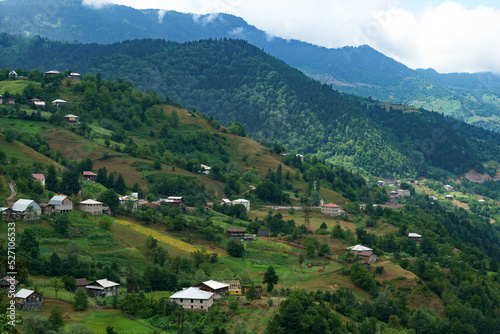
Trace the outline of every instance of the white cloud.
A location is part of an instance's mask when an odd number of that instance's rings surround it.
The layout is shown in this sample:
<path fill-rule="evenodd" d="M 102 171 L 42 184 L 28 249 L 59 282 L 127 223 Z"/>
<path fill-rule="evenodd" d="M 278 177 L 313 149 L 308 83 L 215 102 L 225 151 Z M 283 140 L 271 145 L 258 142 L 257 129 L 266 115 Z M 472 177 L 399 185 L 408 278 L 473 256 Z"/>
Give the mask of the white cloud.
<path fill-rule="evenodd" d="M 500 73 L 500 41 L 496 35 L 500 28 L 500 10 L 491 7 L 481 6 L 470 0 L 457 0 L 418 2 L 407 0 L 314 0 L 310 1 L 296 0 L 212 0 L 145 0 L 138 3 L 134 0 L 109 0 L 113 2 L 127 5 L 137 8 L 158 8 L 198 14 L 217 13 L 227 13 L 242 17 L 249 23 L 266 32 L 269 37 L 276 36 L 288 39 L 296 39 L 323 46 L 332 47 L 367 44 L 411 67 L 432 67 L 441 72 L 460 71 L 478 71 L 491 70 Z M 85 4 L 104 5 L 108 0 L 84 0 Z M 217 17 L 210 15 L 203 20 L 211 20 Z"/>
<path fill-rule="evenodd" d="M 91 6 L 98 8 L 100 8 L 106 5 L 108 5 L 112 3 L 115 3 L 115 1 L 109 0 L 82 0 L 82 4 L 84 5 Z"/>

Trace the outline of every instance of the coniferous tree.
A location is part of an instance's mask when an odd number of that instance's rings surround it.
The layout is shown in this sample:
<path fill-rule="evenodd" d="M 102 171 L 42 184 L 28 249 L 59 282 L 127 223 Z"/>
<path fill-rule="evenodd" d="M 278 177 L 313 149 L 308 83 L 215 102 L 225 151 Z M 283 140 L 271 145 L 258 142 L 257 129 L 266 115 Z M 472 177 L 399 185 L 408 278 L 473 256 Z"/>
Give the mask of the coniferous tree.
<path fill-rule="evenodd" d="M 97 174 L 96 181 L 97 182 L 105 186 L 106 186 L 108 182 L 107 171 L 106 167 L 103 167 L 99 169 Z"/>
<path fill-rule="evenodd" d="M 46 189 L 51 191 L 56 192 L 58 191 L 58 186 L 57 173 L 56 169 L 54 165 L 51 165 L 48 170 L 48 173 L 46 179 Z"/>

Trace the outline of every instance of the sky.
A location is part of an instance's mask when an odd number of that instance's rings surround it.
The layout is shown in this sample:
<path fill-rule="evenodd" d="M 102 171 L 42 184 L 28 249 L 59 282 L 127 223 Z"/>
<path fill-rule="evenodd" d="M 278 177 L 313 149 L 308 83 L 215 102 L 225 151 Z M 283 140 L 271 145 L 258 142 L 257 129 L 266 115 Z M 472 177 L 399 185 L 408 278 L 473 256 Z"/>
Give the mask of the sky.
<path fill-rule="evenodd" d="M 226 13 L 236 15 L 270 35 L 290 39 L 295 39 L 327 47 L 357 46 L 366 44 L 412 68 L 433 68 L 442 73 L 455 72 L 471 72 L 492 71 L 500 74 L 500 1 L 486 0 L 475 1 L 469 0 L 436 0 L 428 1 L 404 0 L 213 0 L 82 0 L 86 3 L 99 6 L 110 2 L 129 6 L 140 9 L 153 8 L 200 14 L 215 13 Z"/>

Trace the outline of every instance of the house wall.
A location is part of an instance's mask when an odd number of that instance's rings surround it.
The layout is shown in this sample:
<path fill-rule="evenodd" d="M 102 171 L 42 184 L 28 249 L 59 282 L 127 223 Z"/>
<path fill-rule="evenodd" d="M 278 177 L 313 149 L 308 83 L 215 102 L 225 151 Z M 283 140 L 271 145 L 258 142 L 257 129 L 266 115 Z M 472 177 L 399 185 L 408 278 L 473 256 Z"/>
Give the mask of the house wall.
<path fill-rule="evenodd" d="M 176 299 L 178 298 L 172 299 L 172 300 L 181 306 L 185 309 L 198 310 L 202 310 L 206 312 L 208 312 L 213 303 L 213 296 L 208 299 L 205 300 L 201 299 Z"/>
<path fill-rule="evenodd" d="M 102 204 L 80 204 L 80 210 L 91 214 L 94 215 L 102 215 L 102 209 L 103 211 Z"/>
<path fill-rule="evenodd" d="M 39 296 L 31 296 L 25 299 L 21 298 L 16 298 L 16 303 L 19 307 L 21 310 L 30 311 L 34 311 L 41 310 L 43 306 L 43 297 Z"/>
<path fill-rule="evenodd" d="M 67 198 L 63 201 L 63 205 L 56 205 L 55 207 L 55 211 L 58 212 L 67 213 L 71 213 L 73 210 L 73 206 L 72 201 Z"/>
<path fill-rule="evenodd" d="M 322 206 L 321 208 L 321 212 L 328 215 L 332 216 L 336 216 L 340 215 L 340 208 L 336 207 L 326 207 Z"/>

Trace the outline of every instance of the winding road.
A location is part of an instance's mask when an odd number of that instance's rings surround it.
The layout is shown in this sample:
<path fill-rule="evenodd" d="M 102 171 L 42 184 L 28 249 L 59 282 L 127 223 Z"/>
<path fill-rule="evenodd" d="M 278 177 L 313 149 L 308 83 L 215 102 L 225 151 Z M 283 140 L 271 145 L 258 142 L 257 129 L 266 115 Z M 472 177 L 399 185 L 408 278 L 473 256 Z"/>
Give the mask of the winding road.
<path fill-rule="evenodd" d="M 11 191 L 11 195 L 7 198 L 7 201 L 11 201 L 17 194 L 17 193 L 13 184 L 11 183 L 8 184 Z"/>

